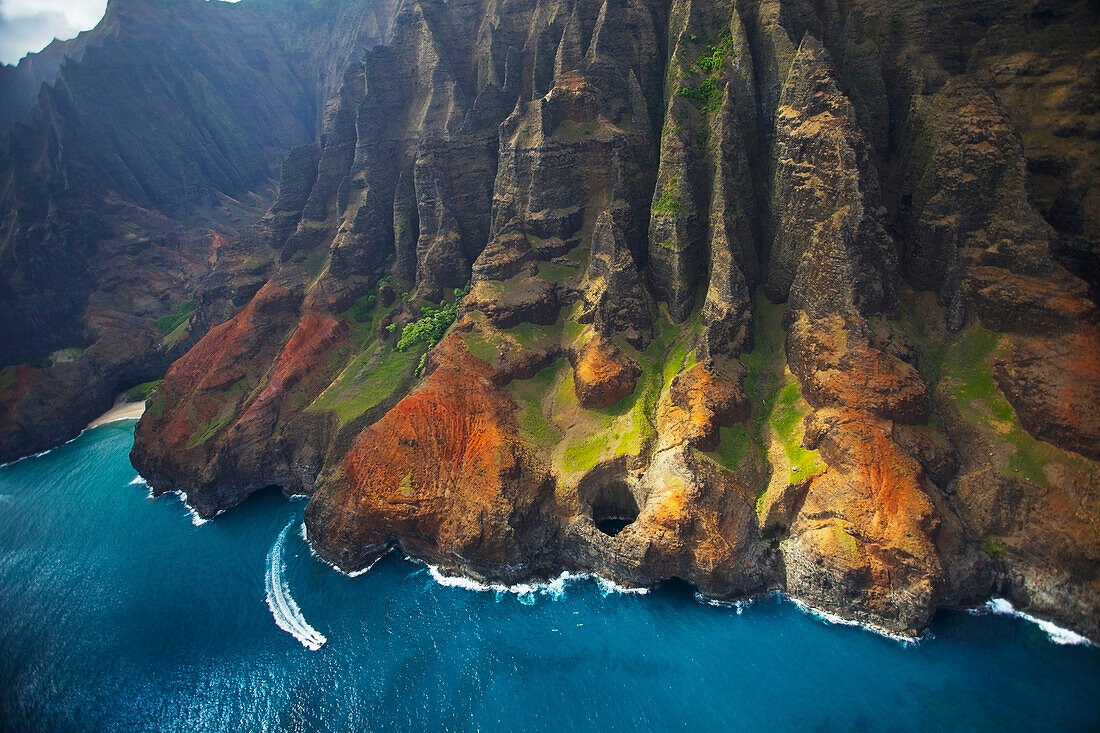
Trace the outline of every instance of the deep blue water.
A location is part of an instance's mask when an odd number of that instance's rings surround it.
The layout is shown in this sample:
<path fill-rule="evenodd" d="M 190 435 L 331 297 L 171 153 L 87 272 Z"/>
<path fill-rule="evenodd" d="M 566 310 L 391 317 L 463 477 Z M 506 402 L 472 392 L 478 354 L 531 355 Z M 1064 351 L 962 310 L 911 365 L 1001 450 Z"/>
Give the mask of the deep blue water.
<path fill-rule="evenodd" d="M 423 567 L 391 555 L 363 576 L 347 578 L 312 557 L 299 532 L 303 505 L 269 492 L 197 528 L 175 496 L 151 501 L 127 459 L 133 423 L 117 423 L 94 430 L 45 455 L 0 469 L 0 728 L 20 730 L 561 730 L 671 729 L 924 730 L 1095 730 L 1100 728 L 1100 649 L 1055 645 L 1035 626 L 1012 616 L 941 613 L 930 638 L 908 647 L 863 630 L 824 623 L 775 597 L 738 611 L 699 604 L 684 586 L 663 587 L 647 595 L 605 594 L 594 581 L 576 581 L 558 598 L 479 592 L 438 585 Z M 265 574 L 272 559 L 287 572 L 271 575 L 278 592 L 288 591 L 306 623 L 329 641 L 313 652 L 277 624 L 266 599 Z M 281 555 L 272 548 L 288 524 Z"/>

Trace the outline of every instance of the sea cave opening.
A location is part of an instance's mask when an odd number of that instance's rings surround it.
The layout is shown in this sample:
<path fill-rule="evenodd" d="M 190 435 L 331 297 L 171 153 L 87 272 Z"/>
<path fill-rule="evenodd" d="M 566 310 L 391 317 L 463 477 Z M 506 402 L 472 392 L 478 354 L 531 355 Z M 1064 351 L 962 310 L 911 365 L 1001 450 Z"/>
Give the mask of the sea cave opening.
<path fill-rule="evenodd" d="M 613 537 L 618 534 L 637 519 L 639 510 L 636 500 L 626 484 L 619 482 L 614 482 L 601 486 L 592 504 L 592 518 L 598 530 L 604 534 Z"/>

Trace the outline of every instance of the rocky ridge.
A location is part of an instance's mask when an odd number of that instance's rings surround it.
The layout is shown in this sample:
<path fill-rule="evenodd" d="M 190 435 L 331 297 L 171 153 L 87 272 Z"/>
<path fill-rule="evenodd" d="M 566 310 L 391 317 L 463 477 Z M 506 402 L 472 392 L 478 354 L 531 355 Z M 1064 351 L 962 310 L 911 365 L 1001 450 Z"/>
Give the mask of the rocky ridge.
<path fill-rule="evenodd" d="M 47 448 L 72 436 L 111 405 L 118 392 L 160 376 L 208 328 L 227 316 L 197 306 L 209 291 L 232 287 L 233 312 L 243 306 L 272 272 L 272 257 L 263 238 L 250 235 L 250 226 L 269 205 L 286 151 L 315 141 L 324 102 L 339 86 L 348 61 L 369 45 L 386 39 L 391 3 L 328 2 L 323 13 L 307 2 L 234 4 L 187 0 L 111 0 L 99 26 L 70 41 L 58 42 L 0 73 L 0 123 L 4 131 L 0 150 L 0 351 L 0 462 Z"/>
<path fill-rule="evenodd" d="M 156 491 L 183 490 L 198 513 L 209 517 L 269 485 L 311 496 L 305 523 L 316 552 L 351 572 L 396 548 L 450 571 L 508 583 L 585 570 L 634 586 L 680 577 L 711 598 L 735 600 L 779 588 L 819 608 L 898 634 L 918 635 L 938 608 L 977 603 L 993 594 L 1094 637 L 1100 636 L 1100 548 L 1095 206 L 1096 170 L 1089 161 L 1097 120 L 1088 78 L 1098 18 L 1090 4 L 671 0 L 617 3 L 421 1 L 396 3 L 387 40 L 350 64 L 321 119 L 320 135 L 285 158 L 275 204 L 229 249 L 271 257 L 247 278 L 217 269 L 202 280 L 196 322 L 212 328 L 172 366 L 139 425 L 132 460 Z"/>

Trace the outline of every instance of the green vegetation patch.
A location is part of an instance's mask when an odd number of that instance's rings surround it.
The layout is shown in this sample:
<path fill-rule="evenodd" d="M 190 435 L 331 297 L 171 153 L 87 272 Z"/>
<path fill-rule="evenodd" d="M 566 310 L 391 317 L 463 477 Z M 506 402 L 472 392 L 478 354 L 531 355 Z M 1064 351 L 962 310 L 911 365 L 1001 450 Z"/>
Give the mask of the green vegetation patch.
<path fill-rule="evenodd" d="M 656 437 L 656 430 L 652 421 L 655 414 L 660 391 L 659 384 L 652 371 L 644 371 L 633 395 L 629 397 L 629 426 L 620 434 L 618 444 L 615 450 L 615 456 L 639 454 L 646 442 Z"/>
<path fill-rule="evenodd" d="M 559 476 L 589 471 L 601 461 L 625 455 L 638 455 L 656 436 L 654 423 L 659 397 L 679 372 L 694 365 L 696 357 L 691 347 L 700 330 L 698 312 L 684 324 L 673 324 L 664 311 L 655 322 L 655 337 L 644 353 L 640 352 L 624 339 L 616 338 L 616 343 L 626 356 L 641 368 L 634 392 L 606 408 L 584 409 L 575 396 L 573 371 L 567 360 L 561 359 L 527 380 L 513 380 L 507 388 L 519 406 L 518 419 L 520 433 L 526 443 L 535 450 L 546 454 Z M 491 363 L 502 348 L 548 348 L 556 342 L 576 346 L 591 334 L 591 330 L 575 322 L 575 314 L 564 313 L 555 327 L 544 327 L 526 324 L 502 331 L 478 329 L 462 335 L 472 354 Z"/>
<path fill-rule="evenodd" d="M 603 435 L 594 435 L 574 441 L 567 446 L 562 457 L 563 468 L 566 473 L 570 473 L 578 471 L 588 471 L 596 465 L 602 452 L 609 442 L 609 436 Z"/>
<path fill-rule="evenodd" d="M 574 279 L 581 274 L 581 269 L 577 266 L 570 264 L 556 264 L 540 261 L 538 264 L 538 277 L 552 283 L 562 283 L 570 279 Z"/>
<path fill-rule="evenodd" d="M 922 375 L 930 385 L 944 386 L 964 420 L 982 429 L 992 442 L 997 454 L 996 470 L 1003 476 L 1025 480 L 1047 487 L 1054 472 L 1065 470 L 1076 473 L 1090 470 L 1088 461 L 1080 456 L 1034 438 L 1020 425 L 1018 416 L 993 377 L 992 364 L 1004 337 L 974 323 L 957 334 L 948 334 L 933 325 L 942 323 L 943 314 L 932 295 L 907 291 L 901 301 L 902 323 L 914 343 L 922 347 L 920 366 Z M 934 415 L 931 424 L 936 427 L 937 421 Z"/>
<path fill-rule="evenodd" d="M 801 446 L 804 433 L 802 428 L 803 420 L 808 413 L 807 407 L 803 401 L 800 386 L 797 380 L 789 372 L 787 380 L 774 399 L 769 420 L 776 436 L 780 441 L 785 453 L 791 464 L 792 470 L 796 467 L 803 471 L 811 470 L 817 463 L 817 451 L 809 451 Z"/>
<path fill-rule="evenodd" d="M 392 343 L 379 342 L 376 336 L 380 322 L 393 310 L 394 306 L 382 307 L 378 294 L 381 287 L 390 285 L 396 292 L 402 290 L 389 274 L 377 281 L 371 292 L 356 299 L 342 315 L 352 325 L 351 349 L 337 349 L 329 352 L 327 373 L 337 375 L 306 409 L 313 411 L 329 411 L 334 413 L 342 426 L 406 389 L 423 366 L 428 348 L 427 343 L 412 332 L 403 349 L 396 348 Z M 291 394 L 291 403 L 302 407 L 308 398 L 304 392 Z M 397 328 L 391 324 L 391 333 Z"/>
<path fill-rule="evenodd" d="M 187 448 L 195 448 L 205 443 L 227 425 L 232 419 L 232 414 L 219 414 L 208 423 L 197 431 L 189 440 L 187 444 Z"/>
<path fill-rule="evenodd" d="M 693 103 L 701 112 L 706 113 L 717 109 L 721 102 L 721 92 L 718 87 L 717 80 L 713 78 L 708 78 L 695 85 L 681 88 L 679 93 Z"/>
<path fill-rule="evenodd" d="M 845 530 L 843 526 L 836 524 L 834 528 L 835 537 L 839 546 L 845 550 L 852 558 L 858 558 L 860 553 L 857 540 Z"/>
<path fill-rule="evenodd" d="M 470 354 L 487 364 L 493 363 L 502 346 L 497 340 L 491 340 L 481 329 L 476 329 L 461 335 Z"/>
<path fill-rule="evenodd" d="M 554 325 L 544 326 L 528 323 L 523 323 L 508 329 L 497 329 L 489 324 L 483 313 L 475 311 L 469 315 L 470 319 L 478 323 L 479 327 L 461 334 L 468 351 L 474 356 L 487 364 L 493 364 L 500 353 L 512 354 L 516 352 L 522 353 L 528 351 L 546 351 L 560 342 L 562 328 L 564 324 L 561 317 Z"/>
<path fill-rule="evenodd" d="M 189 333 L 190 329 L 190 321 L 184 321 L 170 333 L 162 339 L 163 343 L 168 347 L 173 347 Z"/>
<path fill-rule="evenodd" d="M 745 424 L 739 423 L 731 427 L 721 427 L 719 433 L 719 443 L 713 455 L 722 466 L 728 470 L 735 472 L 739 470 L 743 462 L 753 449 L 753 441 Z"/>
<path fill-rule="evenodd" d="M 264 258 L 253 256 L 249 256 L 244 259 L 240 265 L 241 269 L 251 272 L 257 272 L 270 264 L 271 260 L 268 258 Z"/>
<path fill-rule="evenodd" d="M 950 346 L 945 354 L 944 372 L 950 375 L 955 382 L 954 397 L 962 409 L 977 410 L 989 409 L 989 417 L 1002 422 L 1012 422 L 1015 417 L 1013 409 L 1001 393 L 993 377 L 989 358 L 1000 342 L 1001 336 L 978 326 L 974 326 L 962 333 L 954 344 Z"/>
<path fill-rule="evenodd" d="M 700 323 L 698 311 L 683 324 L 673 324 L 663 310 L 655 320 L 655 337 L 643 354 L 623 339 L 617 339 L 616 343 L 626 356 L 637 364 L 641 371 L 634 391 L 608 407 L 592 410 L 580 409 L 573 392 L 573 377 L 571 369 L 562 382 L 557 398 L 558 404 L 579 413 L 591 423 L 586 437 L 574 440 L 567 446 L 562 458 L 563 468 L 566 472 L 592 469 L 600 459 L 639 454 L 648 442 L 656 437 L 655 418 L 658 403 L 662 390 L 667 390 L 677 373 L 695 364 L 695 352 L 691 346 L 698 335 Z"/>
<path fill-rule="evenodd" d="M 532 349 L 543 349 L 551 346 L 560 339 L 560 329 L 563 324 L 560 317 L 556 325 L 545 326 L 529 323 L 522 323 L 501 332 L 522 346 Z"/>
<path fill-rule="evenodd" d="M 661 195 L 652 203 L 651 213 L 658 218 L 671 219 L 683 213 L 684 207 L 680 198 L 680 187 L 678 178 L 670 177 L 663 185 Z"/>
<path fill-rule="evenodd" d="M 363 296 L 356 299 L 353 304 L 344 314 L 351 321 L 358 324 L 369 323 L 373 320 L 373 316 L 377 301 L 377 295 L 373 292 L 367 295 Z"/>
<path fill-rule="evenodd" d="M 0 370 L 0 395 L 4 394 L 15 385 L 17 378 L 17 366 L 11 365 Z"/>
<path fill-rule="evenodd" d="M 1044 487 L 1048 483 L 1045 467 L 1053 460 L 1075 461 L 1071 456 L 1049 444 L 1036 440 L 1020 425 L 1014 409 L 1000 390 L 992 374 L 991 362 L 993 353 L 1000 343 L 1001 335 L 974 325 L 952 338 L 947 339 L 937 353 L 936 364 L 939 376 L 950 380 L 953 398 L 962 415 L 971 423 L 990 426 L 1004 444 L 1003 451 L 1008 457 L 1008 466 L 997 466 L 1002 475 L 1021 477 Z"/>
<path fill-rule="evenodd" d="M 162 417 L 166 408 L 166 396 L 160 392 L 154 392 L 146 410 L 152 417 Z"/>
<path fill-rule="evenodd" d="M 185 327 L 186 323 L 194 313 L 198 303 L 193 299 L 189 299 L 178 304 L 174 312 L 160 317 L 156 319 L 156 327 L 159 333 L 163 336 L 168 336 L 172 334 L 180 327 Z"/>
<path fill-rule="evenodd" d="M 326 251 L 309 255 L 303 263 L 303 267 L 310 280 L 313 281 L 317 279 L 329 264 L 329 253 Z"/>
<path fill-rule="evenodd" d="M 400 482 L 399 487 L 400 492 L 404 497 L 409 498 L 415 494 L 415 490 L 412 484 L 412 472 L 411 470 L 403 476 Z"/>
<path fill-rule="evenodd" d="M 124 393 L 124 400 L 127 402 L 145 402 L 162 383 L 164 379 L 149 381 L 132 387 Z"/>
<path fill-rule="evenodd" d="M 998 561 L 1004 561 L 1006 552 L 1005 548 L 993 539 L 987 539 L 983 541 L 982 546 L 983 550 L 992 558 Z"/>
<path fill-rule="evenodd" d="M 314 410 L 325 410 L 335 413 L 342 426 L 393 396 L 411 381 L 414 371 L 426 349 L 419 345 L 401 351 L 385 346 L 372 346 L 351 359 L 348 365 L 307 409 Z"/>
<path fill-rule="evenodd" d="M 562 370 L 568 368 L 567 362 L 560 361 L 544 369 L 528 380 L 513 380 L 507 388 L 520 407 L 518 419 L 521 435 L 529 445 L 539 450 L 548 451 L 561 440 L 562 432 L 545 413 L 543 401 L 561 375 Z"/>
<path fill-rule="evenodd" d="M 682 342 L 669 349 L 667 358 L 662 368 L 663 382 L 664 389 L 669 389 L 673 380 L 678 374 L 695 365 L 696 361 L 696 353 L 694 348 L 689 349 L 688 343 Z"/>
<path fill-rule="evenodd" d="M 593 134 L 594 123 L 586 123 L 582 124 L 572 120 L 563 120 L 552 133 L 553 137 L 562 139 L 573 142 L 579 141 Z"/>
<path fill-rule="evenodd" d="M 421 308 L 422 315 L 419 319 L 405 326 L 396 347 L 398 351 L 404 351 L 417 344 L 422 344 L 428 348 L 434 346 L 443 336 L 456 319 L 459 305 L 469 290 L 468 286 L 454 292 L 452 303 L 441 302 L 438 308 L 430 304 L 426 304 Z"/>
<path fill-rule="evenodd" d="M 771 460 L 763 462 L 773 470 L 782 472 L 776 478 L 786 482 L 813 475 L 824 470 L 824 464 L 817 451 L 807 450 L 801 446 L 804 435 L 803 420 L 810 410 L 803 398 L 799 381 L 787 368 L 785 352 L 785 333 L 781 323 L 787 306 L 772 304 L 760 295 L 754 301 L 754 350 L 741 356 L 746 372 L 744 386 L 752 404 L 752 418 L 747 426 L 737 426 L 721 430 L 719 444 L 714 452 L 707 454 L 720 465 L 731 470 L 741 467 L 752 450 L 762 456 L 768 453 L 768 446 L 777 446 L 782 452 L 771 451 Z M 758 497 L 756 507 L 758 516 L 763 512 L 769 479 Z M 786 465 L 774 465 L 778 455 L 786 460 Z"/>
<path fill-rule="evenodd" d="M 568 347 L 578 342 L 585 330 L 584 325 L 575 321 L 573 315 L 563 324 L 562 338 L 564 347 Z"/>
<path fill-rule="evenodd" d="M 706 45 L 702 53 L 688 69 L 688 73 L 701 80 L 697 84 L 682 87 L 678 93 L 689 100 L 704 114 L 717 110 L 721 103 L 722 91 L 718 84 L 724 65 L 725 58 L 737 52 L 728 28 L 722 31 L 716 42 Z"/>

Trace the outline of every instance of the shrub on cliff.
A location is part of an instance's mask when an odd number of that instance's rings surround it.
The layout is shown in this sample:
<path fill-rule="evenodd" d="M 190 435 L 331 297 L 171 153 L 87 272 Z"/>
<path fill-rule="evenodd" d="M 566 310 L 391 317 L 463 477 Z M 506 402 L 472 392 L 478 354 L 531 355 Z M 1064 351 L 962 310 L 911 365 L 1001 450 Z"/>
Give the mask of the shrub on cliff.
<path fill-rule="evenodd" d="M 429 349 L 440 340 L 457 317 L 458 308 L 462 298 L 469 292 L 469 285 L 463 288 L 457 289 L 454 294 L 453 302 L 449 304 L 444 300 L 437 308 L 429 304 L 423 306 L 421 318 L 405 326 L 397 345 L 397 349 L 402 351 L 418 343 L 424 343 Z"/>

